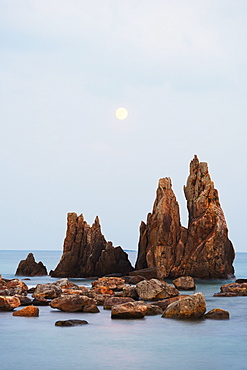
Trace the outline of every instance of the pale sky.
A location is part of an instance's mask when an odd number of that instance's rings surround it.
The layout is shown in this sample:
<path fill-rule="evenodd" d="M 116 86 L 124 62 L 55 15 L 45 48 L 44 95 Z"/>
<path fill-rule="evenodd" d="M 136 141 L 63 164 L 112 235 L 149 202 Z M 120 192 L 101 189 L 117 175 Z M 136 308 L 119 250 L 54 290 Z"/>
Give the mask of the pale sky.
<path fill-rule="evenodd" d="M 137 249 L 140 223 L 152 209 L 159 178 L 170 176 L 180 208 L 183 226 L 187 226 L 187 214 L 183 188 L 188 175 L 189 163 L 196 153 L 201 161 L 208 162 L 211 176 L 219 193 L 229 230 L 229 236 L 238 252 L 247 251 L 246 239 L 247 179 L 247 147 L 246 143 L 247 121 L 247 0 L 241 0 L 84 0 L 0 0 L 0 110 L 1 114 L 0 157 L 1 182 L 0 249 L 62 249 L 68 212 L 83 213 L 87 223 L 92 224 L 96 215 L 100 218 L 102 230 L 107 240 L 126 249 Z M 125 121 L 116 120 L 115 112 L 118 107 L 126 107 L 129 114 Z"/>

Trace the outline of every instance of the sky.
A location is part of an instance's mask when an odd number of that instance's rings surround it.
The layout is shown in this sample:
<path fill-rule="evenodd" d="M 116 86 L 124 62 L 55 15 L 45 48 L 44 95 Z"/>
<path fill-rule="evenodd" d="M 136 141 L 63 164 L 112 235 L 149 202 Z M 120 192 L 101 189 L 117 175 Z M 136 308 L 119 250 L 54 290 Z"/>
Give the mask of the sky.
<path fill-rule="evenodd" d="M 140 223 L 152 209 L 159 177 L 171 177 L 174 191 L 179 202 L 183 227 L 187 225 L 187 213 L 183 187 L 188 177 L 190 161 L 196 153 L 200 161 L 207 162 L 212 179 L 219 192 L 220 200 L 227 222 L 230 237 L 237 252 L 247 252 L 246 238 L 247 180 L 247 146 L 246 141 L 247 125 L 247 0 L 90 0 L 0 0 L 0 168 L 1 174 L 0 197 L 0 249 L 62 250 L 68 212 L 82 213 L 91 226 L 97 214 L 106 239 L 126 249 L 137 249 Z M 119 121 L 114 113 L 119 106 L 128 109 L 128 118 Z"/>

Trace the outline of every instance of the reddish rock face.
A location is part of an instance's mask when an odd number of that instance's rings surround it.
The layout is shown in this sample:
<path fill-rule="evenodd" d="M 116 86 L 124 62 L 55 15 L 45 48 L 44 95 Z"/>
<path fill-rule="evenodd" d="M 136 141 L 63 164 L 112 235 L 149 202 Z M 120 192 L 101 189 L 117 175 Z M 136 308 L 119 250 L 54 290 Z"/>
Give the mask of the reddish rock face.
<path fill-rule="evenodd" d="M 83 215 L 76 216 L 78 215 L 75 213 L 69 213 L 67 220 L 67 232 L 65 237 L 62 257 L 58 265 L 55 270 L 50 272 L 50 275 L 54 277 L 79 277 L 102 276 L 114 273 L 127 273 L 133 269 L 128 259 L 128 255 L 119 247 L 114 248 L 111 242 L 107 242 L 102 234 L 99 220 L 97 216 L 94 223 L 91 227 L 89 226 L 84 219 Z"/>
<path fill-rule="evenodd" d="M 136 264 L 136 269 L 162 267 L 165 275 L 170 278 L 174 278 L 185 275 L 189 275 L 193 277 L 209 279 L 210 278 L 227 278 L 235 273 L 232 265 L 235 255 L 232 243 L 228 238 L 228 231 L 224 215 L 220 205 L 218 193 L 210 177 L 207 164 L 198 160 L 196 155 L 190 164 L 190 173 L 184 191 L 187 202 L 189 217 L 188 229 L 182 227 L 180 222 L 179 207 L 173 192 L 170 178 L 159 179 L 157 193 L 152 212 L 147 215 L 147 223 L 142 222 L 140 228 L 140 236 L 138 250 L 138 256 Z"/>
<path fill-rule="evenodd" d="M 45 266 L 44 266 L 42 262 L 36 262 L 32 253 L 29 253 L 26 259 L 21 261 L 20 262 L 17 269 L 16 274 L 18 276 L 42 276 L 47 275 L 47 270 Z"/>

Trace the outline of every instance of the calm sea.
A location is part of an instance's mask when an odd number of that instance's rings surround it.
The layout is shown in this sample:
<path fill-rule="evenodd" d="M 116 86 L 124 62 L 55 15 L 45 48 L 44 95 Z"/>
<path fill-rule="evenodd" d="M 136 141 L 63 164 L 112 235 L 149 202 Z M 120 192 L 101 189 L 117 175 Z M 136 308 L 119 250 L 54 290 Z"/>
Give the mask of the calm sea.
<path fill-rule="evenodd" d="M 100 308 L 101 312 L 97 314 L 59 312 L 48 307 L 40 307 L 40 316 L 36 318 L 13 317 L 11 312 L 0 312 L 0 370 L 38 370 L 93 369 L 173 369 L 191 369 L 232 370 L 247 369 L 247 297 L 233 297 L 229 298 L 213 297 L 213 293 L 217 292 L 224 281 L 196 281 L 197 290 L 204 293 L 207 303 L 207 310 L 214 308 L 221 308 L 230 311 L 230 320 L 223 321 L 207 320 L 187 321 L 181 320 L 165 319 L 158 316 L 150 316 L 140 320 L 111 320 L 110 311 Z M 13 278 L 18 264 L 21 259 L 25 259 L 29 251 L 0 251 L 0 272 L 4 278 Z M 61 251 L 33 251 L 36 261 L 42 261 L 49 270 L 55 268 L 61 256 Z M 236 278 L 247 278 L 247 253 L 237 253 L 235 262 Z M 54 327 L 54 321 L 75 318 L 88 320 L 89 325 L 78 327 Z M 38 277 L 26 282 L 30 286 L 56 280 L 49 277 Z M 82 279 L 74 279 L 81 285 L 91 286 L 90 282 Z M 133 264 L 136 257 L 136 252 L 128 252 Z"/>

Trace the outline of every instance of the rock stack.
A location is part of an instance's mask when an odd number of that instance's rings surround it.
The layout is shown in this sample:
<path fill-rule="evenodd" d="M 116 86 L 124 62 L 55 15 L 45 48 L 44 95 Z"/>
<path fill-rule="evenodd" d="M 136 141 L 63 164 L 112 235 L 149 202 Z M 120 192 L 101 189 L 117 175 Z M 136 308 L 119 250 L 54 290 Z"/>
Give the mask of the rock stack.
<path fill-rule="evenodd" d="M 71 278 L 102 276 L 112 274 L 127 274 L 134 269 L 129 261 L 127 253 L 124 252 L 121 247 L 113 247 L 112 243 L 106 241 L 101 231 L 100 223 L 98 216 L 91 227 L 85 222 L 83 215 L 76 216 L 78 215 L 75 213 L 68 213 L 67 220 L 67 233 L 64 241 L 63 254 L 61 259 L 55 270 L 50 272 L 51 277 L 73 277 Z"/>
<path fill-rule="evenodd" d="M 207 163 L 199 161 L 196 155 L 190 164 L 190 173 L 184 191 L 187 202 L 189 217 L 188 228 L 181 226 L 179 211 L 179 206 L 173 191 L 170 178 L 159 179 L 157 193 L 152 212 L 148 214 L 146 223 L 142 222 L 140 228 L 140 235 L 138 249 L 138 258 L 135 266 L 137 270 L 148 268 L 162 267 L 165 272 L 165 277 L 172 278 L 188 275 L 193 277 L 206 279 L 217 278 L 228 278 L 234 274 L 234 269 L 232 265 L 235 255 L 233 246 L 231 242 L 228 238 L 228 231 L 224 214 L 220 205 L 218 191 L 214 188 L 214 184 L 210 177 Z"/>

